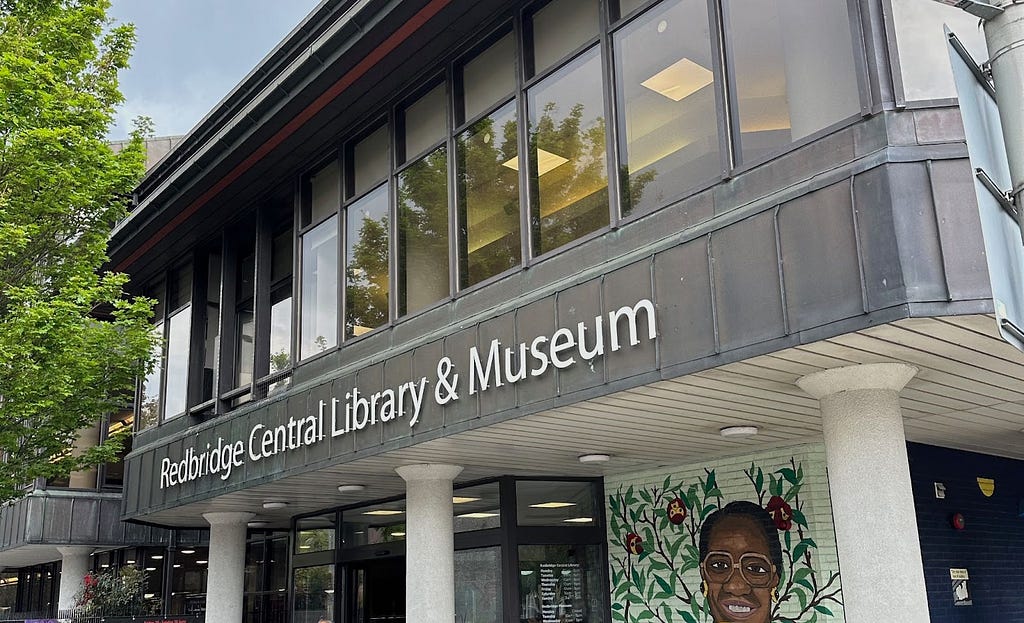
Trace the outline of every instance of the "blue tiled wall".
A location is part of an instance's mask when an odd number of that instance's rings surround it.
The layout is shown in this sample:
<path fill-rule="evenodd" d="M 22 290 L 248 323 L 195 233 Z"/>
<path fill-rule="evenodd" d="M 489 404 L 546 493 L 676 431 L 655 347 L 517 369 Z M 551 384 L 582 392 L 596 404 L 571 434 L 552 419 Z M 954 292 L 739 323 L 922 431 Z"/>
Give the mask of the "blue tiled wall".
<path fill-rule="evenodd" d="M 918 444 L 908 444 L 910 463 L 932 623 L 983 622 L 1024 623 L 1024 517 L 1020 517 L 1021 501 L 1024 497 L 1024 462 Z M 954 607 L 949 568 L 967 568 L 970 576 L 969 585 L 974 605 Z M 976 481 L 978 477 L 994 479 L 995 487 L 993 497 L 985 497 Z M 958 531 L 951 527 L 950 519 L 957 511 L 966 517 L 966 530 Z M 934 482 L 942 482 L 946 488 L 946 499 L 935 499 Z"/>

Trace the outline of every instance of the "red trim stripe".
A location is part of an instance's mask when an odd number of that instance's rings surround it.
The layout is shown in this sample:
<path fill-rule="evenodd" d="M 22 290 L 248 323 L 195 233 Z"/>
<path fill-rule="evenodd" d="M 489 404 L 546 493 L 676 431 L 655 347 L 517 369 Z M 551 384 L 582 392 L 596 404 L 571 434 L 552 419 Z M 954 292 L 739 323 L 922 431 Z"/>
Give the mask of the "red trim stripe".
<path fill-rule="evenodd" d="M 116 266 L 116 272 L 123 272 L 164 238 L 271 152 L 314 116 L 356 82 L 452 1 L 450 0 L 433 0 L 387 38 L 308 106 L 239 164 L 136 249 L 131 255 Z"/>

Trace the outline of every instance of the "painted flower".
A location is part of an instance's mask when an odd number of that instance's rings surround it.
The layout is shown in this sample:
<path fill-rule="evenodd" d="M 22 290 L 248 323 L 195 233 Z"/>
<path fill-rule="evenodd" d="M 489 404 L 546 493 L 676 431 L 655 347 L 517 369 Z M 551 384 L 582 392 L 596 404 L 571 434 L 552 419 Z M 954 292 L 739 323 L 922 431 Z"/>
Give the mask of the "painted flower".
<path fill-rule="evenodd" d="M 685 504 L 681 498 L 676 497 L 670 501 L 667 507 L 667 516 L 671 523 L 675 525 L 681 525 L 686 518 L 687 512 Z"/>
<path fill-rule="evenodd" d="M 767 504 L 766 509 L 771 516 L 776 528 L 781 531 L 789 531 L 792 527 L 793 512 L 791 507 L 781 496 L 772 496 Z"/>
<path fill-rule="evenodd" d="M 625 542 L 627 550 L 631 553 L 637 555 L 642 554 L 644 550 L 641 537 L 635 533 L 627 533 Z"/>

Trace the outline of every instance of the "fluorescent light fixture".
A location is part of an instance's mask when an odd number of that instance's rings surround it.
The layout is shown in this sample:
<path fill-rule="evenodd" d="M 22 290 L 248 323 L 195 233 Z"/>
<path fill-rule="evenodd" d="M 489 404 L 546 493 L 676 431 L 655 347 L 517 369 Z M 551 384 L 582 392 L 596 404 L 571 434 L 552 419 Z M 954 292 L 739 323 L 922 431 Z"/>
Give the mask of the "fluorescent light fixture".
<path fill-rule="evenodd" d="M 173 568 L 181 568 L 181 564 L 175 564 L 174 563 Z"/>
<path fill-rule="evenodd" d="M 481 519 L 495 517 L 499 515 L 497 512 L 475 512 L 471 513 L 461 514 L 457 516 L 460 518 L 477 519 Z"/>
<path fill-rule="evenodd" d="M 266 521 L 259 520 L 253 521 L 248 522 L 247 527 L 256 529 L 261 528 L 265 528 L 269 526 L 270 522 Z"/>
<path fill-rule="evenodd" d="M 147 567 L 146 566 L 145 571 L 149 572 L 150 571 L 155 571 L 156 569 L 156 567 Z M 103 565 L 106 566 L 108 565 Z"/>
<path fill-rule="evenodd" d="M 206 560 L 197 560 L 196 563 L 199 564 L 206 564 L 209 562 Z"/>
<path fill-rule="evenodd" d="M 364 491 L 366 488 L 366 486 L 361 484 L 343 484 L 336 487 L 340 493 L 356 493 Z"/>
<path fill-rule="evenodd" d="M 150 557 L 154 560 L 161 560 L 165 557 L 162 555 L 153 555 Z"/>
<path fill-rule="evenodd" d="M 684 57 L 641 83 L 645 87 L 677 102 L 681 100 L 713 82 L 713 76 L 712 72 L 694 61 Z"/>
<path fill-rule="evenodd" d="M 323 591 L 327 594 L 332 595 L 336 592 L 335 591 L 334 589 L 325 589 L 325 591 Z"/>
<path fill-rule="evenodd" d="M 311 549 L 312 547 L 311 545 L 307 544 L 301 544 L 300 546 L 299 544 L 299 549 Z"/>
<path fill-rule="evenodd" d="M 530 505 L 531 508 L 550 509 L 556 509 L 569 507 L 577 505 L 575 503 L 563 502 L 559 502 L 554 501 L 550 502 L 547 502 L 535 504 Z"/>
<path fill-rule="evenodd" d="M 269 510 L 276 510 L 286 508 L 288 505 L 288 503 L 283 501 L 278 501 L 268 500 L 263 503 L 263 508 Z"/>
<path fill-rule="evenodd" d="M 984 19 L 994 19 L 1003 13 L 1003 8 L 995 6 L 981 0 L 933 0 L 939 3 L 961 9 L 968 13 Z"/>
<path fill-rule="evenodd" d="M 566 158 L 539 148 L 537 150 L 537 160 L 538 176 L 542 176 L 556 168 L 568 162 Z M 518 171 L 519 167 L 518 156 L 516 156 L 502 164 L 506 167 Z"/>
<path fill-rule="evenodd" d="M 126 564 L 134 564 L 136 562 L 133 558 L 132 560 L 126 560 Z"/>
<path fill-rule="evenodd" d="M 478 501 L 482 498 L 476 497 L 469 497 L 453 496 L 453 504 L 462 504 Z"/>
<path fill-rule="evenodd" d="M 402 537 L 406 536 L 406 533 L 404 532 L 395 532 L 391 533 L 391 536 L 396 537 Z"/>
<path fill-rule="evenodd" d="M 146 599 L 150 599 L 154 597 L 156 595 L 153 593 L 144 593 L 144 598 Z"/>
<path fill-rule="evenodd" d="M 362 513 L 369 516 L 391 516 L 404 514 L 404 511 L 400 510 L 395 510 L 379 509 L 381 510 L 375 510 Z"/>
<path fill-rule="evenodd" d="M 720 429 L 720 435 L 725 438 L 740 437 L 747 437 L 756 435 L 759 431 L 758 427 L 754 426 L 732 426 Z"/>
<path fill-rule="evenodd" d="M 564 520 L 564 523 L 592 523 L 594 518 L 586 517 L 578 517 L 576 518 L 572 518 Z"/>
<path fill-rule="evenodd" d="M 195 550 L 193 549 L 185 549 L 181 550 L 182 555 L 183 554 L 189 555 L 195 553 Z"/>
<path fill-rule="evenodd" d="M 611 460 L 611 455 L 595 453 L 593 454 L 586 454 L 578 456 L 578 461 L 583 464 L 598 463 L 605 463 Z"/>
<path fill-rule="evenodd" d="M 533 574 L 535 572 L 532 570 L 521 570 L 521 575 L 524 576 L 528 576 Z"/>

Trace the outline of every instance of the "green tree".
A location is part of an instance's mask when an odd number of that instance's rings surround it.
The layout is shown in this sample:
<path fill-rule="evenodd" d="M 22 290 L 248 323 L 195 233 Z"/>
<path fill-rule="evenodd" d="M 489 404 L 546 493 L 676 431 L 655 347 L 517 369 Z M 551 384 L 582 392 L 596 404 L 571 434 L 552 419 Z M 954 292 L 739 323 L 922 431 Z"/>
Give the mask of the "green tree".
<path fill-rule="evenodd" d="M 118 71 L 126 67 L 135 37 L 131 25 L 114 26 L 106 16 L 109 0 L 0 0 L 0 458 L 7 463 L 0 472 L 0 500 L 18 496 L 21 486 L 35 478 L 59 475 L 113 458 L 120 440 L 74 456 L 70 450 L 78 430 L 95 423 L 103 414 L 125 406 L 137 376 L 145 373 L 153 341 L 148 324 L 152 304 L 144 299 L 128 300 L 123 293 L 126 276 L 102 271 L 110 227 L 126 213 L 131 191 L 144 169 L 143 123 L 138 123 L 131 143 L 117 155 L 110 150 L 105 137 L 122 97 L 118 89 Z"/>

